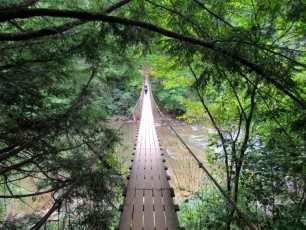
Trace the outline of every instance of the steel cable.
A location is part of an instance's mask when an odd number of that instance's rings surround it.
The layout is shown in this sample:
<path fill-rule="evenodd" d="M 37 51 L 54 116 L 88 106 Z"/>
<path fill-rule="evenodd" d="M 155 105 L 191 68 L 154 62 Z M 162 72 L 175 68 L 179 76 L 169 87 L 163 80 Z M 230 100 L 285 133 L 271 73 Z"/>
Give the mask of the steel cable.
<path fill-rule="evenodd" d="M 253 225 L 248 219 L 243 212 L 239 209 L 237 205 L 230 197 L 222 188 L 219 184 L 215 179 L 208 171 L 204 166 L 203 164 L 196 156 L 187 145 L 177 132 L 169 122 L 168 123 L 165 117 L 155 102 L 154 98 L 153 97 L 153 101 L 155 105 L 155 106 L 163 118 L 165 122 L 171 129 L 175 134 L 180 141 L 181 141 L 188 151 L 196 161 L 199 166 L 205 173 L 212 182 L 218 189 L 226 200 L 228 204 L 230 204 L 232 208 L 236 211 L 239 216 L 243 221 L 251 230 L 255 230 L 256 229 Z"/>

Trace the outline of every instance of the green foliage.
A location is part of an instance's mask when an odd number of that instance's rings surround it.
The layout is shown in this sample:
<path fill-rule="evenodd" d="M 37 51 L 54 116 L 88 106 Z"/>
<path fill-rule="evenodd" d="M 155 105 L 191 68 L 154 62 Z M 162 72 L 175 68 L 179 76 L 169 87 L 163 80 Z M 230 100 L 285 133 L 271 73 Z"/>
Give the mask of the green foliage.
<path fill-rule="evenodd" d="M 176 115 L 180 115 L 180 114 L 184 113 L 185 109 L 181 102 L 186 94 L 188 92 L 187 91 L 186 87 L 181 87 L 169 89 L 164 89 L 166 88 L 160 85 L 159 85 L 158 81 L 151 80 L 153 81 L 151 81 L 153 93 L 156 94 L 157 103 L 163 107 L 169 112 Z"/>
<path fill-rule="evenodd" d="M 138 58 L 141 53 L 135 46 L 141 39 L 137 43 L 133 40 L 121 40 L 128 31 L 116 31 L 111 25 L 100 25 L 94 22 L 81 23 L 77 26 L 72 26 L 69 31 L 22 42 L 1 42 L 0 53 L 0 109 L 1 113 L 0 124 L 0 145 L 1 161 L 0 180 L 1 186 L 7 187 L 3 194 L 9 198 L 15 195 L 19 196 L 30 195 L 21 199 L 26 202 L 35 201 L 36 193 L 45 191 L 50 196 L 57 197 L 79 177 L 80 173 L 86 171 L 67 201 L 66 205 L 76 209 L 83 220 L 85 226 L 94 219 L 99 219 L 102 226 L 108 226 L 117 211 L 114 206 L 120 190 L 123 185 L 121 179 L 118 175 L 120 168 L 112 146 L 119 140 L 113 130 L 106 127 L 105 122 L 113 113 L 126 114 L 129 109 L 134 106 L 139 96 L 141 85 L 141 74 L 139 70 Z M 69 19 L 46 18 L 41 19 L 34 18 L 27 20 L 18 20 L 14 23 L 0 23 L 1 32 L 18 32 L 25 30 L 37 30 L 41 28 L 58 26 L 73 21 Z M 78 9 L 100 11 L 111 5 L 103 1 L 93 1 L 85 5 L 80 1 L 61 2 L 57 1 L 37 3 L 37 7 L 64 9 Z M 12 219 L 13 212 L 6 216 L 6 210 L 1 210 L 1 217 L 13 222 L 10 226 L 18 228 L 25 223 L 29 226 L 38 220 L 29 220 L 26 216 L 17 221 Z M 19 181 L 21 188 L 31 181 L 31 189 L 15 189 L 15 181 Z M 94 155 L 98 155 L 98 162 L 88 168 L 88 164 Z M 86 200 L 88 205 L 79 207 L 75 204 L 76 200 Z M 16 2 L 8 2 L 1 6 L 11 6 Z M 37 201 L 36 205 L 40 208 L 45 205 Z M 20 1 L 13 5 L 13 9 L 19 6 Z M 11 206 L 19 201 L 12 201 Z"/>
<path fill-rule="evenodd" d="M 22 220 L 16 223 L 11 222 L 7 223 L 4 223 L 2 226 L 0 225 L 2 229 L 7 230 L 21 230 L 26 229 L 25 226 L 30 226 L 35 224 L 38 220 L 38 218 L 34 215 L 28 215 L 30 216 L 25 216 L 25 217 L 21 219 Z"/>
<path fill-rule="evenodd" d="M 305 27 L 301 26 L 305 20 L 305 6 L 299 1 L 204 1 L 178 1 L 147 2 L 164 12 L 159 23 L 164 27 L 188 36 L 214 42 L 217 52 L 166 38 L 159 42 L 159 46 L 149 58 L 154 69 L 152 75 L 160 81 L 158 96 L 164 99 L 172 98 L 168 89 L 188 86 L 183 97 L 172 101 L 178 101 L 184 105 L 184 114 L 180 117 L 190 122 L 210 120 L 210 124 L 217 132 L 210 146 L 209 162 L 225 170 L 220 172 L 214 172 L 224 181 L 224 186 L 235 202 L 242 206 L 244 211 L 259 228 L 281 228 L 285 226 L 291 226 L 298 229 L 304 224 L 303 215 L 305 215 L 305 182 L 305 121 L 304 111 L 305 107 L 301 108 L 296 101 L 305 101 L 305 50 L 303 37 L 305 33 Z M 247 60 L 258 66 L 257 70 L 242 65 L 235 57 Z M 192 212 L 187 222 L 197 215 Z M 231 219 L 226 223 L 231 225 Z M 155 51 L 162 50 L 161 54 Z M 291 213 L 295 206 L 294 214 Z"/>
<path fill-rule="evenodd" d="M 114 177 L 117 173 L 118 163 L 113 152 L 114 138 L 106 152 L 101 154 L 104 144 L 115 134 L 103 124 L 113 114 L 125 114 L 138 98 L 142 78 L 139 72 L 139 58 L 144 53 L 149 53 L 146 64 L 153 67 L 152 89 L 156 95 L 156 100 L 169 111 L 190 122 L 209 120 L 217 133 L 211 144 L 210 162 L 220 166 L 219 178 L 223 179 L 226 190 L 260 228 L 284 228 L 290 225 L 299 228 L 305 224 L 305 136 L 305 5 L 302 1 L 282 0 L 202 1 L 198 0 L 130 1 L 124 10 L 119 7 L 111 13 L 113 17 L 106 18 L 106 8 L 111 6 L 110 1 L 13 1 L 0 1 L 0 114 L 0 183 L 8 188 L 14 188 L 13 182 L 22 178 L 35 178 L 37 192 L 48 188 L 55 192 L 69 186 L 86 166 L 91 157 L 98 153 L 99 161 L 85 176 L 87 182 L 95 178 L 103 184 L 101 191 L 91 190 L 88 195 L 81 193 L 92 188 L 93 184 L 82 182 L 76 189 L 75 199 L 88 199 L 90 204 L 98 199 L 97 204 L 82 209 L 84 226 L 96 218 L 95 213 L 102 218 L 114 214 L 109 208 L 118 188 L 122 185 L 120 179 Z M 219 211 L 212 215 L 214 219 L 204 221 L 205 227 L 236 224 L 234 216 L 225 216 Z M 211 210 L 207 202 L 199 207 L 190 199 L 190 204 L 200 210 Z M 40 8 L 47 8 L 48 16 L 36 14 Z M 194 228 L 201 227 L 187 215 Z M 259 219 L 253 212 L 256 208 L 261 210 Z M 213 205 L 224 209 L 221 203 L 217 201 Z M 159 37 L 152 33 L 160 33 L 165 37 Z M 195 210 L 193 216 L 202 217 Z M 96 198 L 103 193 L 103 198 Z"/>
<path fill-rule="evenodd" d="M 200 191 L 192 197 L 190 199 L 186 199 L 184 202 L 180 203 L 180 210 L 179 214 L 180 224 L 187 229 L 198 229 L 196 230 L 205 229 L 221 229 L 224 224 L 224 219 L 226 219 L 226 206 L 224 202 L 220 197 L 216 196 L 216 192 L 212 187 L 207 187 L 204 191 Z"/>
<path fill-rule="evenodd" d="M 186 112 L 183 102 L 190 94 L 188 88 L 188 84 L 186 84 L 190 80 L 186 76 L 186 71 L 178 71 L 172 68 L 173 66 L 173 62 L 170 57 L 157 53 L 147 57 L 146 63 L 153 66 L 152 76 L 156 79 L 151 79 L 152 89 L 156 98 L 157 103 L 163 107 L 169 112 L 176 115 L 180 115 Z"/>

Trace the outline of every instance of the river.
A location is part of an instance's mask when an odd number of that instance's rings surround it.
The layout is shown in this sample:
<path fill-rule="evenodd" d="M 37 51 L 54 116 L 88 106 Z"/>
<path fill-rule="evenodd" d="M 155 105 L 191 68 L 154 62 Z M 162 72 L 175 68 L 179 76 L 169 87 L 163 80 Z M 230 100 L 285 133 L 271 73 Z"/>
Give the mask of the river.
<path fill-rule="evenodd" d="M 186 148 L 175 134 L 169 127 L 168 123 L 172 125 L 172 126 L 192 151 L 203 164 L 203 165 L 207 167 L 207 163 L 205 151 L 208 145 L 210 136 L 214 134 L 214 130 L 201 124 L 191 125 L 181 121 L 173 120 L 166 120 L 160 119 L 155 121 L 155 125 L 157 130 L 161 146 L 166 160 L 165 165 L 168 166 L 168 174 L 171 178 L 170 182 L 170 186 L 174 188 L 177 200 L 180 200 L 190 196 L 198 190 L 204 175 L 202 170 L 193 158 Z M 136 137 L 138 122 L 126 122 L 122 128 L 122 143 L 117 150 L 120 155 L 123 171 L 122 173 L 128 175 L 129 171 L 125 169 L 131 165 L 130 161 L 132 157 L 132 152 Z"/>

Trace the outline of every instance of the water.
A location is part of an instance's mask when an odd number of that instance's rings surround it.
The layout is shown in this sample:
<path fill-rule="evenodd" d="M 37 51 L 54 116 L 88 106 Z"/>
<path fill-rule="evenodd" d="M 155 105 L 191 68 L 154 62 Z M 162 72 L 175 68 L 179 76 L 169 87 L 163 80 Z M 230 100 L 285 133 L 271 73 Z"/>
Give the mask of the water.
<path fill-rule="evenodd" d="M 191 125 L 184 122 L 178 121 L 170 121 L 169 124 L 171 124 L 174 129 L 184 141 L 194 154 L 199 158 L 201 162 L 205 164 L 206 160 L 205 153 L 209 144 L 209 139 L 211 135 L 215 134 L 215 131 L 200 124 L 193 124 Z M 177 144 L 177 142 L 180 142 L 173 131 L 172 132 L 166 122 L 160 122 L 157 129 L 161 134 L 163 136 L 160 141 L 161 141 L 163 146 L 165 146 L 167 152 L 171 155 L 175 155 L 175 153 L 180 151 L 181 148 L 186 148 L 180 145 L 182 144 Z M 169 148 L 167 147 L 172 146 Z"/>
<path fill-rule="evenodd" d="M 160 120 L 155 123 L 159 138 L 166 160 L 165 165 L 169 166 L 167 172 L 171 179 L 169 182 L 171 187 L 174 188 L 176 196 L 176 202 L 189 197 L 193 194 L 198 191 L 204 176 L 203 171 L 183 144 L 167 124 L 166 122 Z M 201 125 L 191 125 L 178 121 L 171 121 L 171 124 L 176 131 L 191 150 L 203 164 L 207 168 L 206 151 L 210 135 L 214 134 L 214 130 Z M 138 122 L 130 122 L 124 124 L 122 130 L 122 144 L 118 145 L 118 149 L 117 152 L 119 156 L 123 170 L 123 175 L 128 175 L 130 171 L 126 169 L 131 165 L 132 154 L 137 132 Z"/>

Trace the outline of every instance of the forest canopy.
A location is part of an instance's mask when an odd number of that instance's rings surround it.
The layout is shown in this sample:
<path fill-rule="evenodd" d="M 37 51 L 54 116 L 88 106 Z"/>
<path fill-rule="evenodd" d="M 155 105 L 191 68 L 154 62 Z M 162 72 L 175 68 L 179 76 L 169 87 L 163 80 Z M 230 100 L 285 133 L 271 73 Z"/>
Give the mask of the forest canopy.
<path fill-rule="evenodd" d="M 264 225 L 271 229 L 277 224 L 300 226 L 306 204 L 305 152 L 306 136 L 305 68 L 306 4 L 299 0 L 243 0 L 239 1 L 209 0 L 124 0 L 120 1 L 94 0 L 49 1 L 31 0 L 1 0 L 0 5 L 0 166 L 1 198 L 16 199 L 47 193 L 57 194 L 72 184 L 93 156 L 98 155 L 99 159 L 94 169 L 89 171 L 78 185 L 79 193 L 73 196 L 94 200 L 102 192 L 103 196 L 96 205 L 106 212 L 100 215 L 112 215 L 107 207 L 112 206 L 114 194 L 118 195 L 121 185 L 114 145 L 118 140 L 113 130 L 103 124 L 114 114 L 126 114 L 138 97 L 143 77 L 139 70 L 141 65 L 153 66 L 152 74 L 159 82 L 156 88 L 157 100 L 167 108 L 188 121 L 206 121 L 218 131 L 212 145 L 221 145 L 223 150 L 220 154 L 211 154 L 211 163 L 223 165 L 225 178 L 224 183 L 228 194 L 232 196 L 235 202 L 249 202 L 240 194 L 246 194 L 247 199 L 254 199 L 272 209 L 273 218 Z M 18 194 L 14 181 L 29 180 L 30 177 L 35 183 L 37 192 Z M 103 185 L 101 190 L 83 195 L 82 190 L 90 190 L 89 178 L 97 178 Z M 293 217 L 281 223 L 280 216 L 274 217 L 280 209 L 284 215 L 295 210 Z M 291 204 L 274 210 L 276 195 Z M 251 187 L 256 185 L 270 188 L 259 191 Z M 101 151 L 110 138 L 112 140 L 105 151 Z M 293 184 L 294 189 L 288 189 L 288 181 Z M 111 219 L 100 218 L 107 222 Z M 269 172 L 261 171 L 270 168 Z"/>

